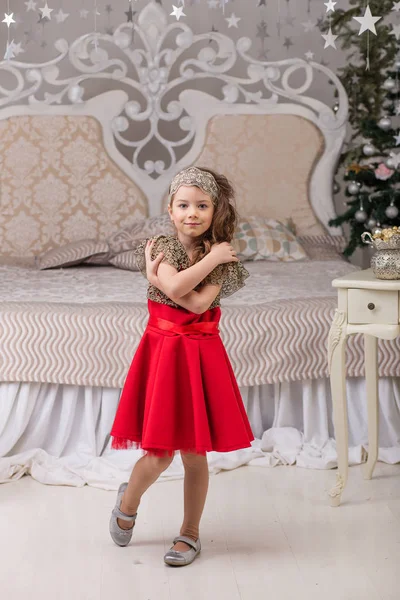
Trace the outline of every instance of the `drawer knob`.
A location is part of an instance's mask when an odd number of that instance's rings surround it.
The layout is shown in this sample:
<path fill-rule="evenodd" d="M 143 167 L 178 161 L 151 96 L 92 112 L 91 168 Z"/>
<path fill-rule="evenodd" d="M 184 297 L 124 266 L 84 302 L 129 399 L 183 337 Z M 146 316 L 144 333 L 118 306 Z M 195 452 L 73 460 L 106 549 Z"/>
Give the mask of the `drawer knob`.
<path fill-rule="evenodd" d="M 375 308 L 375 304 L 373 303 L 369 303 L 368 305 L 368 309 L 370 310 L 374 310 Z"/>

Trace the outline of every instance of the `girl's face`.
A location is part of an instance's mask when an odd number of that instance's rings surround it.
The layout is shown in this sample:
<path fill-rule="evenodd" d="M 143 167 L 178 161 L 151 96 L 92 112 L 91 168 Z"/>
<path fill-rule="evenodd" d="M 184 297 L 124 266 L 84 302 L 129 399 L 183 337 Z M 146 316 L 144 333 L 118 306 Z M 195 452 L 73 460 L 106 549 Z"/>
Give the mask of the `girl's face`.
<path fill-rule="evenodd" d="M 214 206 L 210 197 L 202 190 L 196 186 L 188 186 L 182 185 L 175 194 L 172 201 L 172 206 L 168 205 L 168 211 L 173 222 L 178 232 L 188 243 L 192 239 L 197 237 L 205 232 L 211 225 L 214 212 Z"/>

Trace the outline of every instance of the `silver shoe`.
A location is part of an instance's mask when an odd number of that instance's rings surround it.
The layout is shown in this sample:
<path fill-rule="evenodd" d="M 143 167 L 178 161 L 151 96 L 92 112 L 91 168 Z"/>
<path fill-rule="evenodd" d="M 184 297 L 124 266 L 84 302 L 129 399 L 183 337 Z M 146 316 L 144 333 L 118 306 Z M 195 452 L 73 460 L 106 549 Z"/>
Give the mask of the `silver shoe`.
<path fill-rule="evenodd" d="M 126 521 L 135 521 L 137 514 L 132 515 L 128 515 L 120 510 L 123 495 L 129 483 L 127 482 L 121 484 L 118 490 L 116 504 L 112 511 L 109 526 L 109 530 L 112 538 L 115 543 L 120 546 L 124 546 L 128 545 L 132 537 L 134 526 L 129 529 L 123 529 L 118 525 L 117 518 Z"/>
<path fill-rule="evenodd" d="M 180 541 L 187 544 L 192 548 L 188 551 L 182 552 L 172 550 L 172 546 L 170 550 L 165 554 L 164 558 L 164 562 L 169 565 L 176 566 L 184 566 L 192 563 L 201 550 L 201 545 L 200 538 L 196 541 L 186 536 L 177 536 L 173 541 L 173 546 Z"/>

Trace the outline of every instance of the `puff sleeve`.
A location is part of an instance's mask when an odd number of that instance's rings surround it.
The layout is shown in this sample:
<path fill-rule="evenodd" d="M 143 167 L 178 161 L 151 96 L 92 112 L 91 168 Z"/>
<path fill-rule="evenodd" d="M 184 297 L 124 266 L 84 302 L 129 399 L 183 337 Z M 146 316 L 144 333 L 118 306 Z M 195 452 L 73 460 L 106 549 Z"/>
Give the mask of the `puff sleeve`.
<path fill-rule="evenodd" d="M 221 285 L 220 297 L 222 298 L 230 296 L 240 289 L 245 286 L 245 280 L 251 275 L 245 268 L 240 261 L 236 262 L 232 262 L 220 264 L 212 271 L 209 274 L 203 281 L 203 285 L 209 284 L 214 285 Z"/>
<path fill-rule="evenodd" d="M 145 239 L 140 242 L 134 251 L 136 265 L 143 276 L 147 278 L 146 273 L 146 264 L 145 253 L 147 241 L 151 239 L 155 240 L 151 254 L 151 258 L 154 260 L 161 251 L 165 254 L 161 262 L 166 262 L 176 268 L 178 271 L 187 266 L 186 264 L 188 258 L 186 253 L 179 243 L 173 236 L 160 235 L 150 237 Z"/>

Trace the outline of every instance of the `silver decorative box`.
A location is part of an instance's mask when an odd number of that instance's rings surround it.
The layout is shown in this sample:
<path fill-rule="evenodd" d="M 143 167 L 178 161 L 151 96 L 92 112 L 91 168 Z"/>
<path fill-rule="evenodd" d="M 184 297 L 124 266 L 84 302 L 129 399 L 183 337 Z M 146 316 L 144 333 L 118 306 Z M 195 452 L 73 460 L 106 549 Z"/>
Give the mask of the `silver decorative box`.
<path fill-rule="evenodd" d="M 369 232 L 364 232 L 361 236 L 363 242 L 374 247 L 376 251 L 371 259 L 371 267 L 375 275 L 379 279 L 400 279 L 400 234 L 394 234 L 387 242 L 381 239 L 374 239 Z"/>

